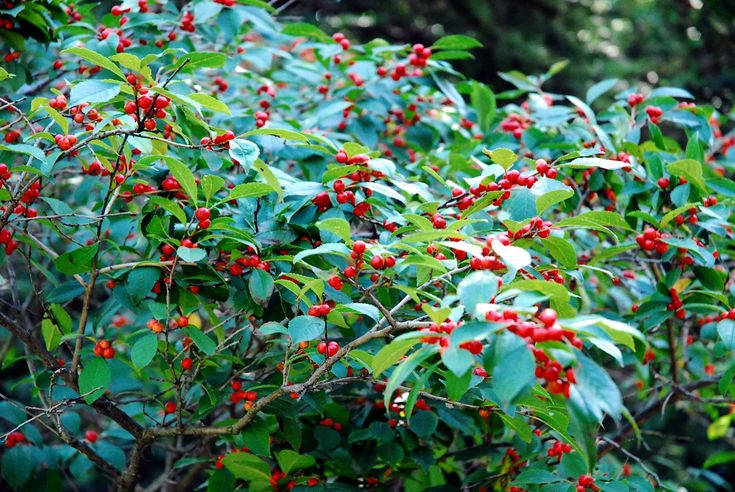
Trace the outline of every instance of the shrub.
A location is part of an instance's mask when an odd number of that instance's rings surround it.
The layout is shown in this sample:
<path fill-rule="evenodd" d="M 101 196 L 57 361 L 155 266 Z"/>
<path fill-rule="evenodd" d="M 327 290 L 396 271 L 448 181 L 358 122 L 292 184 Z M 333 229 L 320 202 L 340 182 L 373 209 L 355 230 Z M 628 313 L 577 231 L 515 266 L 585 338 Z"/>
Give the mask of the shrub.
<path fill-rule="evenodd" d="M 478 42 L 460 35 L 445 36 L 432 46 L 394 46 L 380 40 L 357 46 L 338 33 L 330 36 L 311 24 L 276 22 L 266 4 L 254 0 L 149 4 L 143 1 L 118 5 L 101 18 L 82 5 L 47 46 L 32 40 L 7 64 L 4 133 L 0 227 L 5 288 L 0 319 L 3 361 L 3 477 L 14 490 L 71 482 L 85 488 L 159 488 L 231 490 L 246 483 L 249 490 L 324 488 L 531 490 L 650 490 L 660 479 L 630 439 L 651 416 L 676 404 L 706 420 L 711 440 L 729 432 L 735 337 L 731 266 L 732 137 L 722 136 L 726 118 L 709 107 L 694 105 L 687 90 L 663 87 L 642 95 L 606 80 L 591 87 L 584 98 L 545 93 L 542 84 L 565 67 L 557 63 L 545 75 L 502 74 L 518 89 L 500 94 L 453 71 L 448 60 L 467 57 Z M 702 480 L 675 470 L 667 483 Z M 707 467 L 732 459 L 713 448 Z M 722 479 L 710 470 L 701 476 L 713 484 Z"/>

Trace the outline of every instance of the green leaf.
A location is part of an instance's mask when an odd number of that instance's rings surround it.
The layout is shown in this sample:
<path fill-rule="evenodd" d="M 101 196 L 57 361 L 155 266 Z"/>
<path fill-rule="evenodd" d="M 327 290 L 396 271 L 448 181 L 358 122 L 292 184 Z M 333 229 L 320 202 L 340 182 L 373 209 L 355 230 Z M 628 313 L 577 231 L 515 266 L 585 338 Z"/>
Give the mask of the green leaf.
<path fill-rule="evenodd" d="M 431 47 L 432 50 L 466 50 L 484 46 L 481 42 L 471 37 L 464 35 L 447 35 L 436 41 Z"/>
<path fill-rule="evenodd" d="M 274 291 L 274 280 L 268 273 L 261 269 L 255 268 L 251 273 L 248 284 L 250 293 L 254 300 L 259 304 L 263 306 L 267 305 Z"/>
<path fill-rule="evenodd" d="M 203 108 L 211 110 L 215 112 L 226 114 L 231 114 L 230 110 L 226 104 L 211 96 L 203 93 L 193 93 L 188 95 L 188 98 L 200 104 Z"/>
<path fill-rule="evenodd" d="M 298 22 L 285 25 L 281 32 L 282 34 L 297 37 L 302 37 L 311 38 L 326 43 L 332 43 L 333 41 L 331 37 L 323 31 L 314 25 L 309 23 Z"/>
<path fill-rule="evenodd" d="M 499 418 L 500 417 L 508 427 L 512 428 L 523 441 L 529 443 L 532 441 L 532 430 L 529 424 L 524 419 L 519 416 L 512 416 L 498 411 Z"/>
<path fill-rule="evenodd" d="M 541 239 L 542 242 L 554 258 L 556 260 L 565 268 L 573 268 L 577 266 L 577 260 L 576 251 L 569 241 L 559 237 L 549 236 L 549 237 Z"/>
<path fill-rule="evenodd" d="M 710 440 L 714 440 L 719 439 L 727 435 L 732 422 L 732 414 L 726 414 L 728 415 L 723 415 L 716 419 L 712 424 L 708 426 L 707 431 L 707 438 Z"/>
<path fill-rule="evenodd" d="M 494 92 L 486 85 L 473 80 L 471 95 L 471 103 L 477 114 L 478 124 L 482 132 L 488 132 L 491 124 L 497 112 L 497 104 Z M 445 55 L 449 52 L 444 52 Z"/>
<path fill-rule="evenodd" d="M 150 293 L 155 284 L 159 279 L 162 271 L 156 267 L 139 267 L 131 271 L 127 276 L 125 283 L 125 288 L 131 299 L 136 304 Z"/>
<path fill-rule="evenodd" d="M 288 323 L 288 329 L 293 345 L 303 341 L 310 341 L 319 337 L 324 331 L 325 327 L 325 323 L 323 319 L 317 317 L 306 315 L 302 315 L 294 318 Z"/>
<path fill-rule="evenodd" d="M 558 167 L 567 167 L 575 169 L 589 168 L 592 167 L 611 170 L 621 169 L 625 167 L 630 167 L 630 164 L 622 161 L 611 160 L 607 159 L 582 157 L 575 159 L 570 162 L 558 165 Z"/>
<path fill-rule="evenodd" d="M 517 271 L 531 264 L 532 260 L 531 255 L 525 249 L 515 246 L 510 245 L 506 246 L 500 240 L 493 240 L 491 245 L 496 254 L 502 259 L 510 271 Z"/>
<path fill-rule="evenodd" d="M 10 487 L 16 490 L 21 490 L 23 485 L 31 478 L 31 473 L 34 467 L 34 460 L 31 454 L 32 447 L 23 445 L 19 445 L 5 450 L 2 457 L 2 476 Z"/>
<path fill-rule="evenodd" d="M 351 243 L 351 228 L 349 222 L 341 218 L 332 217 L 323 220 L 316 223 L 317 229 L 331 232 L 347 243 Z"/>
<path fill-rule="evenodd" d="M 91 80 L 85 80 L 78 83 L 72 87 L 69 102 L 69 106 L 75 106 L 85 102 L 90 104 L 102 102 L 107 102 L 118 95 L 121 89 L 121 83 L 116 81 L 106 81 L 93 79 Z"/>
<path fill-rule="evenodd" d="M 337 306 L 338 312 L 352 312 L 352 311 L 360 313 L 372 319 L 377 322 L 380 318 L 380 312 L 378 308 L 372 305 L 364 303 L 345 303 Z"/>
<path fill-rule="evenodd" d="M 492 386 L 499 399 L 499 404 L 506 409 L 516 398 L 535 383 L 535 362 L 533 356 L 522 339 L 512 334 L 506 333 L 497 337 L 495 352 L 499 359 L 492 372 Z"/>
<path fill-rule="evenodd" d="M 615 227 L 630 230 L 630 226 L 620 214 L 616 212 L 606 211 L 590 211 L 576 216 L 567 218 L 560 221 L 555 224 L 556 227 L 588 227 L 592 226 Z"/>
<path fill-rule="evenodd" d="M 616 420 L 620 417 L 623 408 L 622 397 L 620 391 L 606 371 L 590 359 L 579 354 L 577 358 L 580 364 L 575 370 L 577 384 L 572 385 L 571 400 L 597 422 L 601 421 L 606 413 Z"/>
<path fill-rule="evenodd" d="M 98 250 L 98 245 L 94 244 L 73 250 L 65 253 L 53 260 L 56 267 L 61 273 L 72 275 L 91 271 L 92 267 L 92 261 Z"/>
<path fill-rule="evenodd" d="M 483 303 L 489 303 L 496 293 L 498 288 L 498 277 L 489 271 L 477 271 L 469 274 L 460 282 L 457 288 L 457 294 L 465 309 L 468 314 L 474 315 L 478 304 Z"/>
<path fill-rule="evenodd" d="M 726 346 L 731 350 L 735 350 L 735 324 L 732 320 L 726 319 L 727 320 L 720 321 L 717 325 L 717 331 L 720 338 Z"/>
<path fill-rule="evenodd" d="M 550 191 L 543 194 L 536 198 L 536 206 L 539 216 L 551 206 L 566 200 L 574 195 L 574 190 L 566 188 L 568 189 L 559 189 Z"/>
<path fill-rule="evenodd" d="M 293 263 L 295 264 L 303 260 L 304 258 L 315 255 L 322 255 L 330 253 L 337 254 L 347 257 L 352 252 L 344 244 L 338 243 L 328 243 L 320 245 L 316 248 L 299 252 L 293 259 Z"/>
<path fill-rule="evenodd" d="M 735 461 L 735 451 L 721 451 L 708 456 L 703 465 L 703 468 L 708 468 L 728 463 Z"/>
<path fill-rule="evenodd" d="M 250 198 L 264 196 L 276 191 L 269 184 L 261 183 L 246 183 L 235 186 L 230 192 L 226 201 L 235 200 L 243 198 Z"/>
<path fill-rule="evenodd" d="M 184 63 L 187 59 L 188 61 L 181 71 L 186 73 L 195 71 L 196 69 L 205 68 L 220 68 L 224 66 L 227 60 L 227 56 L 225 54 L 218 52 L 197 51 L 185 54 L 177 61 L 176 66 L 177 67 Z"/>
<path fill-rule="evenodd" d="M 231 158 L 239 162 L 240 165 L 245 172 L 250 170 L 260 154 L 260 149 L 256 144 L 248 140 L 240 139 L 235 139 L 230 141 L 229 154 Z"/>
<path fill-rule="evenodd" d="M 197 207 L 197 187 L 195 177 L 189 168 L 181 161 L 175 158 L 167 156 L 162 156 L 162 158 L 166 163 L 168 168 L 173 176 L 181 186 L 183 190 L 191 200 L 194 207 Z"/>
<path fill-rule="evenodd" d="M 469 351 L 454 345 L 450 345 L 441 352 L 441 359 L 445 366 L 457 376 L 460 377 L 466 374 L 475 363 L 475 358 Z"/>
<path fill-rule="evenodd" d="M 248 481 L 259 480 L 269 481 L 271 477 L 270 468 L 266 462 L 260 458 L 248 452 L 236 452 L 229 453 L 223 458 L 222 462 L 229 471 L 238 478 Z"/>
<path fill-rule="evenodd" d="M 242 135 L 243 137 L 247 137 L 257 135 L 267 135 L 282 138 L 288 140 L 294 140 L 306 143 L 309 141 L 307 135 L 293 130 L 270 128 L 257 128 Z"/>
<path fill-rule="evenodd" d="M 197 348 L 199 349 L 207 355 L 212 355 L 216 352 L 217 346 L 216 342 L 214 341 L 206 334 L 201 330 L 195 327 L 190 327 L 186 329 L 186 333 L 192 340 Z"/>
<path fill-rule="evenodd" d="M 131 352 L 131 361 L 139 369 L 146 367 L 153 359 L 157 353 L 158 345 L 158 339 L 157 335 L 153 333 L 149 333 L 138 339 L 132 347 Z"/>
<path fill-rule="evenodd" d="M 44 318 L 41 323 L 41 329 L 47 351 L 53 351 L 61 344 L 62 338 L 62 334 L 58 326 L 49 319 L 48 318 Z"/>
<path fill-rule="evenodd" d="M 513 165 L 517 161 L 518 157 L 514 152 L 508 149 L 503 148 L 499 148 L 493 150 L 489 152 L 489 156 L 493 162 L 498 164 L 505 169 L 507 169 Z"/>
<path fill-rule="evenodd" d="M 207 254 L 205 250 L 200 248 L 191 248 L 180 246 L 177 250 L 177 256 L 182 259 L 182 261 L 194 263 L 202 260 L 206 258 Z"/>
<path fill-rule="evenodd" d="M 388 409 L 395 391 L 414 371 L 422 362 L 436 353 L 440 349 L 434 345 L 426 345 L 411 354 L 395 368 L 388 379 L 384 393 L 384 401 Z"/>
<path fill-rule="evenodd" d="M 311 467 L 315 465 L 316 461 L 313 456 L 305 454 L 300 454 L 292 450 L 286 449 L 277 453 L 276 456 L 279 466 L 282 472 L 288 475 L 293 471 Z"/>
<path fill-rule="evenodd" d="M 707 187 L 703 178 L 702 164 L 694 159 L 683 159 L 669 164 L 666 169 L 671 175 L 683 178 L 694 185 L 701 190 L 706 192 Z"/>
<path fill-rule="evenodd" d="M 377 354 L 373 357 L 372 364 L 373 377 L 377 378 L 387 369 L 397 362 L 407 353 L 410 348 L 420 341 L 416 338 L 395 340 L 383 346 Z"/>
<path fill-rule="evenodd" d="M 409 429 L 421 438 L 428 438 L 434 433 L 438 425 L 438 417 L 431 411 L 425 411 L 427 410 L 414 413 L 409 422 Z"/>
<path fill-rule="evenodd" d="M 80 395 L 87 395 L 83 397 L 87 404 L 91 404 L 101 397 L 111 383 L 112 375 L 107 363 L 105 359 L 98 357 L 85 361 L 85 362 L 79 377 L 79 387 Z"/>
<path fill-rule="evenodd" d="M 91 63 L 107 70 L 113 73 L 123 80 L 127 78 L 120 68 L 106 57 L 86 48 L 78 47 L 64 49 L 62 53 L 68 53 L 76 55 L 85 60 Z"/>
<path fill-rule="evenodd" d="M 596 100 L 603 94 L 612 89 L 617 83 L 619 79 L 607 79 L 597 83 L 588 89 L 585 98 L 586 103 L 590 105 Z"/>
<path fill-rule="evenodd" d="M 200 181 L 201 188 L 206 200 L 209 201 L 225 184 L 225 180 L 218 176 L 209 174 L 202 177 Z"/>

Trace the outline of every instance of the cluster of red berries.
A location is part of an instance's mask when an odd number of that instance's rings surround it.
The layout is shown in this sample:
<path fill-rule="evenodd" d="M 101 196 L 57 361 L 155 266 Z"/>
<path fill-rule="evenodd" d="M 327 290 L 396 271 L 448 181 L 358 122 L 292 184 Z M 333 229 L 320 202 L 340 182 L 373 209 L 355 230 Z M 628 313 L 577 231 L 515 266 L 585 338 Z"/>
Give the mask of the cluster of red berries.
<path fill-rule="evenodd" d="M 154 319 L 152 319 L 147 322 L 147 328 L 154 333 L 159 333 L 163 332 L 164 328 L 164 324 L 159 321 Z"/>
<path fill-rule="evenodd" d="M 637 93 L 633 93 L 629 95 L 628 94 L 627 102 L 630 107 L 634 107 L 642 103 L 644 99 L 644 95 Z"/>
<path fill-rule="evenodd" d="M 77 143 L 77 136 L 72 134 L 67 136 L 62 134 L 57 134 L 54 138 L 55 142 L 59 148 L 63 151 L 67 151 L 68 150 Z"/>
<path fill-rule="evenodd" d="M 4 135 L 4 139 L 6 143 L 11 144 L 17 140 L 21 137 L 21 135 L 20 131 L 14 129 L 9 131 Z"/>
<path fill-rule="evenodd" d="M 99 340 L 96 344 L 93 350 L 94 355 L 108 359 L 111 359 L 115 357 L 115 351 L 112 347 L 110 341 L 104 340 Z"/>
<path fill-rule="evenodd" d="M 253 391 L 248 391 L 242 390 L 242 383 L 239 381 L 233 381 L 231 385 L 233 392 L 230 396 L 230 401 L 233 403 L 238 403 L 242 401 L 251 402 L 255 402 L 258 398 L 257 392 Z"/>
<path fill-rule="evenodd" d="M 343 180 L 339 179 L 333 183 L 333 189 L 336 194 L 336 201 L 340 204 L 350 203 L 355 207 L 356 199 L 354 193 L 350 190 L 346 190 L 346 186 Z"/>
<path fill-rule="evenodd" d="M 322 420 L 321 419 L 320 425 L 323 426 L 332 428 L 337 431 L 341 431 L 343 427 L 341 423 L 337 422 L 336 422 L 331 418 L 326 418 Z"/>
<path fill-rule="evenodd" d="M 87 166 L 82 165 L 82 173 L 86 175 L 93 176 L 109 176 L 110 172 L 97 161 L 93 161 Z"/>
<path fill-rule="evenodd" d="M 594 483 L 594 478 L 589 475 L 582 475 L 578 477 L 578 484 L 576 487 L 576 492 L 584 492 L 588 489 L 595 491 L 595 492 L 601 490 Z"/>
<path fill-rule="evenodd" d="M 97 30 L 97 38 L 100 40 L 105 40 L 112 35 L 116 35 L 118 38 L 118 44 L 116 48 L 116 53 L 121 53 L 123 52 L 132 45 L 132 39 L 126 36 L 123 30 L 119 28 L 110 28 L 103 26 L 99 26 Z M 126 23 L 128 18 L 125 18 Z"/>
<path fill-rule="evenodd" d="M 701 326 L 709 323 L 721 321 L 726 319 L 735 321 L 735 308 L 728 311 L 720 313 L 716 315 L 708 315 L 698 320 L 698 324 Z"/>
<path fill-rule="evenodd" d="M 538 217 L 534 217 L 530 222 L 514 233 L 507 233 L 512 235 L 513 239 L 519 239 L 525 237 L 532 237 L 534 234 L 541 238 L 545 238 L 549 237 L 551 230 L 552 222 L 548 221 L 544 221 Z"/>
<path fill-rule="evenodd" d="M 558 173 L 556 169 L 550 166 L 546 160 L 542 159 L 538 159 L 535 164 L 536 170 L 539 174 L 539 175 L 544 176 L 550 179 L 556 179 Z"/>
<path fill-rule="evenodd" d="M 341 46 L 343 50 L 347 50 L 350 49 L 351 45 L 350 41 L 349 41 L 343 33 L 339 32 L 332 34 L 332 39 L 336 42 Z"/>
<path fill-rule="evenodd" d="M 561 461 L 563 454 L 569 453 L 573 451 L 572 446 L 568 443 L 563 443 L 560 441 L 554 441 L 551 447 L 548 449 L 547 454 L 550 457 L 558 457 L 558 461 Z"/>
<path fill-rule="evenodd" d="M 496 271 L 505 269 L 506 265 L 497 257 L 493 255 L 489 255 L 491 256 L 474 257 L 470 259 L 470 268 L 473 270 L 487 270 Z"/>
<path fill-rule="evenodd" d="M 140 77 L 133 74 L 127 74 L 127 81 L 132 85 L 136 94 L 136 99 L 127 101 L 124 106 L 124 112 L 129 115 L 137 122 L 139 117 L 138 110 L 143 110 L 143 125 L 145 129 L 151 131 L 157 127 L 156 121 L 152 118 L 163 119 L 167 117 L 166 109 L 170 105 L 170 101 L 166 96 L 160 95 L 151 95 L 149 89 L 142 86 Z"/>
<path fill-rule="evenodd" d="M 516 139 L 520 139 L 522 136 L 524 131 L 531 126 L 531 121 L 529 117 L 516 113 L 511 114 L 501 121 L 500 127 L 504 132 L 512 134 Z"/>
<path fill-rule="evenodd" d="M 228 130 L 220 135 L 215 136 L 214 138 L 208 137 L 203 137 L 200 141 L 201 146 L 207 146 L 207 148 L 212 149 L 213 145 L 223 146 L 225 148 L 229 148 L 229 141 L 234 140 L 235 136 L 234 132 Z"/>
<path fill-rule="evenodd" d="M 666 233 L 662 233 L 652 227 L 646 227 L 642 234 L 638 234 L 635 239 L 639 246 L 646 251 L 655 251 L 660 254 L 664 254 L 668 251 L 669 245 L 662 241 L 662 239 L 666 239 L 670 237 L 670 235 Z"/>
<path fill-rule="evenodd" d="M 370 263 L 371 267 L 377 270 L 381 270 L 394 267 L 396 263 L 396 258 L 390 255 L 386 256 L 376 255 L 371 258 Z"/>
<path fill-rule="evenodd" d="M 198 222 L 198 227 L 202 229 L 207 229 L 211 226 L 210 216 L 211 218 L 211 213 L 209 209 L 205 207 L 201 207 L 196 209 L 194 216 Z"/>
<path fill-rule="evenodd" d="M 452 321 L 445 321 L 439 324 L 433 323 L 427 328 L 422 328 L 420 331 L 428 333 L 451 334 L 454 329 L 461 325 L 461 322 L 457 323 Z M 442 343 L 441 340 L 447 338 L 442 336 L 425 336 L 420 339 L 422 343 L 430 343 L 428 344 Z"/>
<path fill-rule="evenodd" d="M 26 442 L 24 434 L 20 432 L 11 432 L 7 437 L 5 443 L 5 448 L 12 448 L 19 444 Z"/>
<path fill-rule="evenodd" d="M 12 239 L 13 233 L 8 229 L 2 229 L 0 232 L 0 245 L 3 245 L 4 247 L 5 254 L 9 256 L 11 254 L 16 250 L 20 243 Z"/>
<path fill-rule="evenodd" d="M 213 79 L 213 83 L 217 86 L 217 91 L 223 93 L 227 91 L 229 87 L 229 83 L 224 79 L 218 76 Z"/>
<path fill-rule="evenodd" d="M 120 5 L 116 5 L 111 8 L 111 14 L 116 17 L 119 17 L 126 13 L 128 13 L 131 11 L 131 7 L 127 6 Z M 144 3 L 147 8 L 147 3 L 141 0 L 141 3 Z"/>
<path fill-rule="evenodd" d="M 546 381 L 548 391 L 553 394 L 561 394 L 567 398 L 570 398 L 570 389 L 572 384 L 576 384 L 576 376 L 572 368 L 568 368 L 564 370 L 562 365 L 557 361 L 551 361 L 546 353 L 539 349 L 534 349 L 533 351 L 537 364 L 535 371 L 535 376 Z"/>
<path fill-rule="evenodd" d="M 663 113 L 662 109 L 656 106 L 648 106 L 644 109 L 649 118 L 651 122 L 655 124 L 659 123 L 661 117 Z"/>
<path fill-rule="evenodd" d="M 270 269 L 270 263 L 267 261 L 263 261 L 259 255 L 251 254 L 239 258 L 229 266 L 228 270 L 231 275 L 236 276 L 241 276 L 244 272 L 246 268 L 256 268 L 268 272 Z M 224 269 L 224 265 L 217 264 L 214 269 L 220 270 Z"/>
<path fill-rule="evenodd" d="M 181 20 L 180 27 L 183 31 L 192 33 L 195 32 L 196 28 L 194 24 L 195 19 L 194 14 L 190 11 L 186 11 L 183 15 Z"/>
<path fill-rule="evenodd" d="M 343 280 L 337 275 L 332 275 L 328 278 L 327 282 L 329 286 L 336 290 L 342 290 L 344 286 Z"/>
<path fill-rule="evenodd" d="M 674 288 L 670 288 L 669 293 L 671 297 L 671 302 L 667 306 L 667 311 L 674 311 L 675 316 L 679 319 L 685 319 L 686 315 L 686 310 L 682 309 L 683 305 L 683 301 L 680 299 L 678 291 Z"/>
<path fill-rule="evenodd" d="M 13 51 L 6 54 L 5 54 L 3 58 L 6 63 L 9 63 L 19 58 L 20 56 L 20 52 L 18 51 Z"/>
<path fill-rule="evenodd" d="M 315 304 L 310 307 L 306 313 L 310 316 L 319 317 L 325 317 L 332 311 L 332 306 L 327 303 L 322 304 Z"/>
<path fill-rule="evenodd" d="M 49 107 L 57 110 L 62 111 L 67 107 L 67 98 L 63 95 L 57 95 L 57 96 L 49 100 Z"/>
<path fill-rule="evenodd" d="M 413 53 L 409 54 L 408 59 L 410 65 L 417 67 L 426 67 L 428 59 L 432 56 L 432 52 L 430 48 L 426 47 L 422 43 L 417 43 L 412 46 Z"/>
<path fill-rule="evenodd" d="M 258 128 L 262 128 L 267 123 L 270 116 L 270 113 L 266 111 L 257 111 L 254 115 L 256 119 L 256 127 Z"/>
<path fill-rule="evenodd" d="M 317 352 L 323 355 L 325 354 L 330 357 L 334 356 L 338 352 L 340 347 L 338 343 L 334 341 L 326 342 L 322 341 L 317 344 Z"/>

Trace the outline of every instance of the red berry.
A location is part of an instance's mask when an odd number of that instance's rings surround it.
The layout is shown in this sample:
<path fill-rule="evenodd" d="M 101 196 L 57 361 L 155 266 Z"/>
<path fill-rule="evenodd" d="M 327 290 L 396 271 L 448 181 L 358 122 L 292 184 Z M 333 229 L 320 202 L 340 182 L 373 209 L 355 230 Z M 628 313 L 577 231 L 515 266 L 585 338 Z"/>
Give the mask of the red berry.
<path fill-rule="evenodd" d="M 182 369 L 187 370 L 191 369 L 193 365 L 193 361 L 192 359 L 187 357 L 181 360 L 181 365 Z"/>
<path fill-rule="evenodd" d="M 98 434 L 96 431 L 90 430 L 85 432 L 85 438 L 88 442 L 93 444 L 94 443 L 98 440 Z"/>
<path fill-rule="evenodd" d="M 210 218 L 211 214 L 209 209 L 207 208 L 201 207 L 195 210 L 195 217 L 200 221 L 206 220 Z"/>
<path fill-rule="evenodd" d="M 171 414 L 175 413 L 177 408 L 176 403 L 172 402 L 167 402 L 164 407 L 164 412 L 167 414 Z"/>

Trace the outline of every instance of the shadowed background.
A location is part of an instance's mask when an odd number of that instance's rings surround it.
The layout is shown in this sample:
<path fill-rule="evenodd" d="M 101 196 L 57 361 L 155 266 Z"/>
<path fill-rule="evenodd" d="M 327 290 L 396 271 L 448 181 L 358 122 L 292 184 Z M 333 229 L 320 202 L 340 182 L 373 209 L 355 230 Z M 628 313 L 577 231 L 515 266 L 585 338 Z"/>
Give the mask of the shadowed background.
<path fill-rule="evenodd" d="M 279 2 L 283 16 L 293 16 L 316 23 L 329 32 L 340 31 L 361 42 L 377 37 L 410 43 L 420 42 L 429 45 L 444 34 L 467 34 L 481 41 L 485 47 L 473 51 L 476 59 L 453 61 L 454 66 L 469 76 L 490 84 L 497 92 L 512 87 L 496 75 L 499 71 L 519 70 L 527 74 L 543 73 L 553 63 L 563 59 L 570 60 L 569 66 L 545 86 L 547 90 L 580 95 L 595 82 L 608 78 L 617 78 L 652 85 L 671 85 L 686 88 L 700 100 L 708 101 L 722 111 L 728 111 L 735 101 L 735 1 L 690 0 L 326 0 L 293 0 Z"/>

